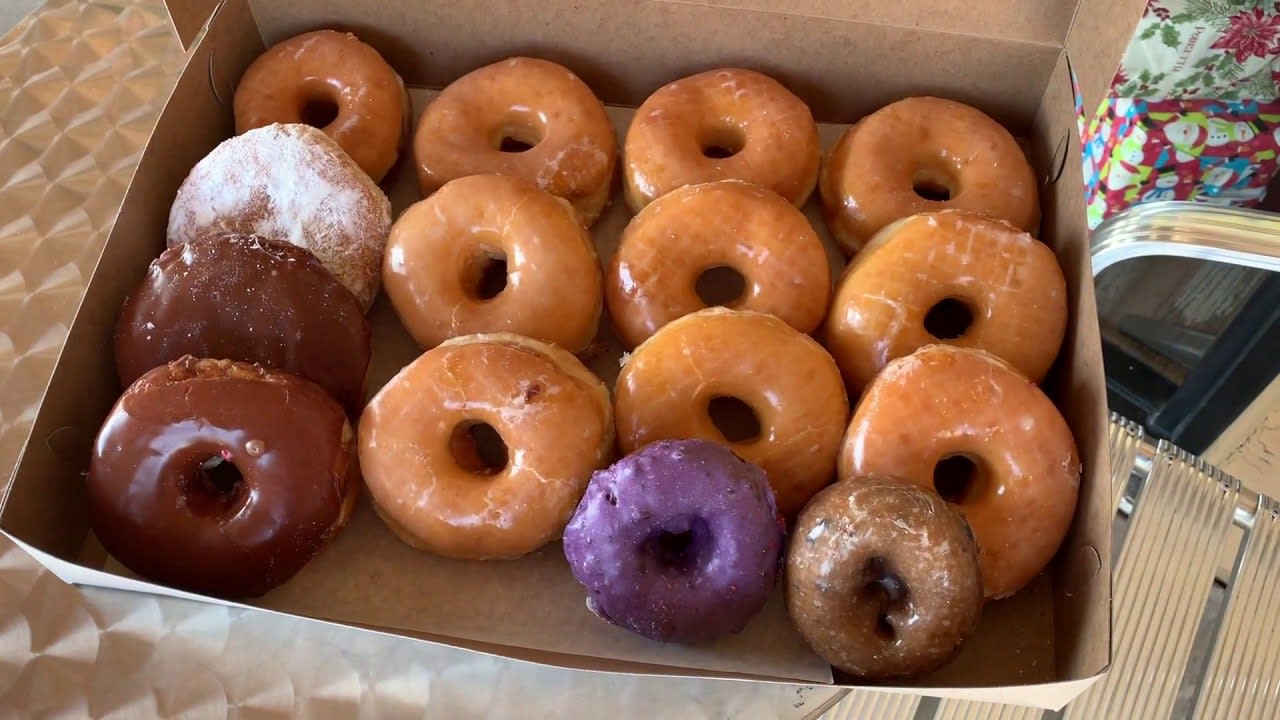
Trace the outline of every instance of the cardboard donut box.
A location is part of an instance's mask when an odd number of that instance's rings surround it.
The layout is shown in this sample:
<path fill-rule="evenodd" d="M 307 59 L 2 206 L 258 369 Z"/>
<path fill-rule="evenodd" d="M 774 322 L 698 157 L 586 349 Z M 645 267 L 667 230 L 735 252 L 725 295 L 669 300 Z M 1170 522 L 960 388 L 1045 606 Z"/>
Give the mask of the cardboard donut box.
<path fill-rule="evenodd" d="M 1042 181 L 1042 239 L 1056 250 L 1068 281 L 1070 322 L 1065 345 L 1045 387 L 1067 418 L 1081 451 L 1084 473 L 1075 521 L 1054 563 L 1022 592 L 986 607 L 980 628 L 955 662 L 896 691 L 1060 708 L 1108 670 L 1111 648 L 1111 495 L 1104 382 L 1082 188 L 1077 100 L 1094 107 L 1107 86 L 1145 4 L 1144 0 L 991 0 L 981 3 L 916 0 L 603 0 L 595 3 L 499 0 L 484 3 L 243 0 L 168 3 L 189 57 L 139 165 L 68 337 L 0 515 L 0 527 L 68 582 L 194 598 L 135 578 L 106 555 L 88 528 L 83 480 L 94 435 L 120 391 L 109 348 L 117 312 L 163 247 L 168 210 L 179 185 L 194 164 L 234 130 L 229 101 L 241 72 L 269 44 L 317 27 L 350 30 L 380 51 L 411 87 L 416 115 L 435 91 L 474 68 L 514 55 L 531 55 L 559 62 L 576 72 L 607 105 L 622 138 L 631 109 L 666 82 L 706 69 L 736 65 L 763 71 L 779 80 L 811 105 L 828 149 L 851 122 L 898 98 L 929 93 L 969 103 L 988 112 L 1024 140 Z M 663 645 L 634 636 L 591 617 L 557 543 L 519 561 L 483 563 L 450 562 L 409 549 L 393 537 L 373 514 L 365 497 L 346 531 L 291 582 L 252 603 L 255 607 L 550 665 L 598 671 L 859 687 L 811 653 L 788 622 L 780 590 L 744 633 L 706 647 Z M 368 379 L 371 394 L 419 352 L 383 296 L 371 312 L 375 354 Z M 383 184 L 397 214 L 419 198 L 411 161 L 402 161 Z M 592 231 L 606 259 L 628 217 L 617 183 L 611 208 Z M 609 339 L 607 318 L 601 328 L 610 349 L 591 366 L 612 382 L 620 349 Z M 814 197 L 806 211 L 825 238 Z M 843 261 L 827 241 L 837 270 Z"/>

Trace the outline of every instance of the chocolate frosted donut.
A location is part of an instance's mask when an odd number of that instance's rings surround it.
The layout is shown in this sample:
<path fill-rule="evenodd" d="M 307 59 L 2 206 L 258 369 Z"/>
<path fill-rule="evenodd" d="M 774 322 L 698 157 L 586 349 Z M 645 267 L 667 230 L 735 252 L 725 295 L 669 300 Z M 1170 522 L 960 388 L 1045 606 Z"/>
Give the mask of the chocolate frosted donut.
<path fill-rule="evenodd" d="M 818 493 L 802 511 L 790 539 L 786 560 L 786 593 L 788 610 L 797 628 L 816 653 L 841 670 L 871 680 L 912 677 L 931 671 L 951 660 L 976 629 L 983 603 L 983 586 L 974 537 L 964 519 L 935 494 L 903 481 L 882 477 L 860 477 L 835 483 Z"/>
<path fill-rule="evenodd" d="M 654 640 L 687 643 L 707 642 L 742 630 L 765 603 L 778 578 L 783 534 L 773 495 L 764 472 L 717 443 L 701 440 L 667 440 L 655 442 L 595 473 L 564 535 L 564 551 L 575 576 L 588 592 L 588 607 L 602 619 Z"/>
<path fill-rule="evenodd" d="M 198 359 L 189 356 L 147 372 L 123 394 L 106 419 L 96 439 L 86 483 L 92 529 L 107 551 L 135 574 L 167 586 L 222 597 L 257 597 L 291 578 L 309 562 L 347 522 L 357 493 L 354 433 L 341 407 L 316 384 L 281 372 L 233 361 Z"/>
<path fill-rule="evenodd" d="M 213 233 L 172 248 L 153 261 L 143 282 L 126 302 L 115 329 L 114 347 L 117 370 L 124 388 L 153 368 L 186 355 L 252 362 L 298 375 L 319 384 L 344 406 L 350 416 L 357 417 L 363 406 L 366 373 L 370 358 L 369 326 L 357 301 L 307 249 L 254 236 Z"/>

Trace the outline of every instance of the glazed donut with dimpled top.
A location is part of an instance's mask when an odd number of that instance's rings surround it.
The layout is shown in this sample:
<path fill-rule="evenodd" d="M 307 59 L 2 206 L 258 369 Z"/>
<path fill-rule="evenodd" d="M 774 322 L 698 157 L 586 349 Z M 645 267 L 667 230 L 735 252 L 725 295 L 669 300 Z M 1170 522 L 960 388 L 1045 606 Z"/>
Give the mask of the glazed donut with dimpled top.
<path fill-rule="evenodd" d="M 270 48 L 249 65 L 235 91 L 233 108 L 237 134 L 276 123 L 303 123 L 320 127 L 376 182 L 381 182 L 407 142 L 411 117 L 411 101 L 402 79 L 375 49 L 360 41 L 354 34 L 320 29 L 290 38 Z"/>
<path fill-rule="evenodd" d="M 429 195 L 456 178 L 478 174 L 498 174 L 519 177 L 571 203 L 584 227 L 592 226 L 608 203 L 616 161 L 617 143 L 614 128 L 602 105 L 589 87 L 570 70 L 551 61 L 517 56 L 473 71 L 452 82 L 426 106 L 414 132 L 413 147 L 421 193 Z"/>
<path fill-rule="evenodd" d="M 798 207 L 804 205 L 818 179 L 821 151 L 817 125 L 808 106 L 779 82 L 759 72 L 737 68 L 724 68 L 700 73 L 670 83 L 651 94 L 636 111 L 627 132 L 623 150 L 624 179 L 627 203 L 634 213 L 661 196 L 682 186 L 728 179 L 741 180 L 770 189 Z"/>
<path fill-rule="evenodd" d="M 964 514 L 977 539 L 986 598 L 1002 598 L 1021 589 L 1050 562 L 1063 540 L 1075 514 L 1082 467 L 1074 438 L 1063 416 L 1040 388 L 1005 362 L 983 351 L 946 345 L 931 345 L 889 363 L 869 386 L 856 407 L 840 450 L 838 470 L 839 479 L 886 474 L 936 491 Z"/>
<path fill-rule="evenodd" d="M 839 280 L 825 326 L 825 343 L 840 366 L 851 392 L 861 391 L 888 362 L 929 344 L 940 343 L 983 349 L 1007 361 L 1034 382 L 1042 381 L 1055 361 L 1063 341 L 1068 320 L 1066 280 L 1051 248 L 1010 224 L 966 211 L 944 211 L 911 216 L 888 225 L 849 263 Z"/>
<path fill-rule="evenodd" d="M 480 333 L 508 332 L 558 344 L 571 352 L 581 352 L 595 340 L 603 307 L 601 267 L 592 241 L 567 202 L 520 178 L 500 175 L 471 175 L 451 181 L 434 194 L 408 208 L 392 226 L 383 268 L 383 286 L 404 326 L 422 347 L 431 348 L 452 337 Z"/>
<path fill-rule="evenodd" d="M 825 248 L 804 214 L 773 191 L 734 179 L 681 187 L 648 205 L 629 222 L 608 268 L 604 292 L 610 315 L 622 341 L 634 348 L 671 320 L 707 307 L 697 288 L 705 275 L 718 268 L 727 268 L 741 275 L 744 285 L 739 296 L 726 304 L 730 307 L 775 315 L 806 335 L 816 329 L 826 311 L 831 292 L 830 268 Z"/>
<path fill-rule="evenodd" d="M 572 355 L 555 345 L 511 334 L 483 334 L 454 338 L 428 351 L 400 371 L 372 398 L 359 422 L 359 462 L 375 510 L 398 537 L 410 546 L 446 557 L 465 559 L 519 558 L 560 537 L 594 471 L 608 463 L 614 444 L 612 410 L 607 387 Z"/>
<path fill-rule="evenodd" d="M 882 228 L 899 219 L 918 213 L 950 209 L 980 212 L 1008 222 L 1030 233 L 1037 230 L 1040 214 L 1037 177 L 1020 146 L 1008 130 L 981 111 L 956 101 L 918 96 L 895 102 L 860 120 L 849 128 L 831 151 L 823 165 L 819 187 L 826 223 L 846 255 L 854 255 Z"/>
<path fill-rule="evenodd" d="M 764 468 L 775 494 L 780 514 L 790 519 L 814 494 L 832 481 L 840 440 L 848 418 L 848 397 L 834 361 L 821 345 L 774 316 L 756 312 L 711 308 L 688 314 L 663 326 L 625 360 L 615 386 L 615 411 L 619 446 L 625 454 L 660 439 L 697 438 L 724 443 L 741 457 Z M 718 425 L 719 408 L 732 408 L 736 403 L 748 406 L 758 426 L 753 433 L 739 433 L 753 428 L 731 426 L 732 412 Z"/>

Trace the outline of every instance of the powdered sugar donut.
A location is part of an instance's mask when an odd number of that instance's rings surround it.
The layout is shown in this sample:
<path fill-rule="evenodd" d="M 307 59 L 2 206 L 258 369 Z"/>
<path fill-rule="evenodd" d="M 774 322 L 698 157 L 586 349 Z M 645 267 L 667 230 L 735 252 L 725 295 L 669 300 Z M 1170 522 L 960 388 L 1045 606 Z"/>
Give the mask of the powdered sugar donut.
<path fill-rule="evenodd" d="M 387 196 L 324 131 L 302 124 L 274 124 L 248 131 L 223 142 L 196 164 L 179 189 L 169 215 L 167 242 L 171 248 L 211 232 L 223 231 L 256 235 L 272 240 L 286 241 L 307 249 L 368 309 L 380 289 L 381 265 L 391 223 L 391 207 Z"/>

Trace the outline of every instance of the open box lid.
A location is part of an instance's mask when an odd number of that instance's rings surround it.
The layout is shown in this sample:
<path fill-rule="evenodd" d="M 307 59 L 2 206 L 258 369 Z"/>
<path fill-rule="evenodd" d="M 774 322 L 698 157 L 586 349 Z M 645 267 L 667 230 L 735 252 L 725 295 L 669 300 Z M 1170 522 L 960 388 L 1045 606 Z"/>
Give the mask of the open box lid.
<path fill-rule="evenodd" d="M 1096 107 L 1108 89 L 1137 24 L 1147 5 L 1147 0 L 987 0 L 981 3 L 941 2 L 934 0 L 865 0 L 856 3 L 843 0 L 653 0 L 646 5 L 685 5 L 751 12 L 782 14 L 795 17 L 905 28 L 1017 42 L 1067 50 L 1086 108 Z M 181 45 L 189 49 L 223 0 L 163 0 Z M 328 1 L 314 1 L 316 22 L 322 21 Z M 414 85 L 415 78 L 406 77 Z"/>

